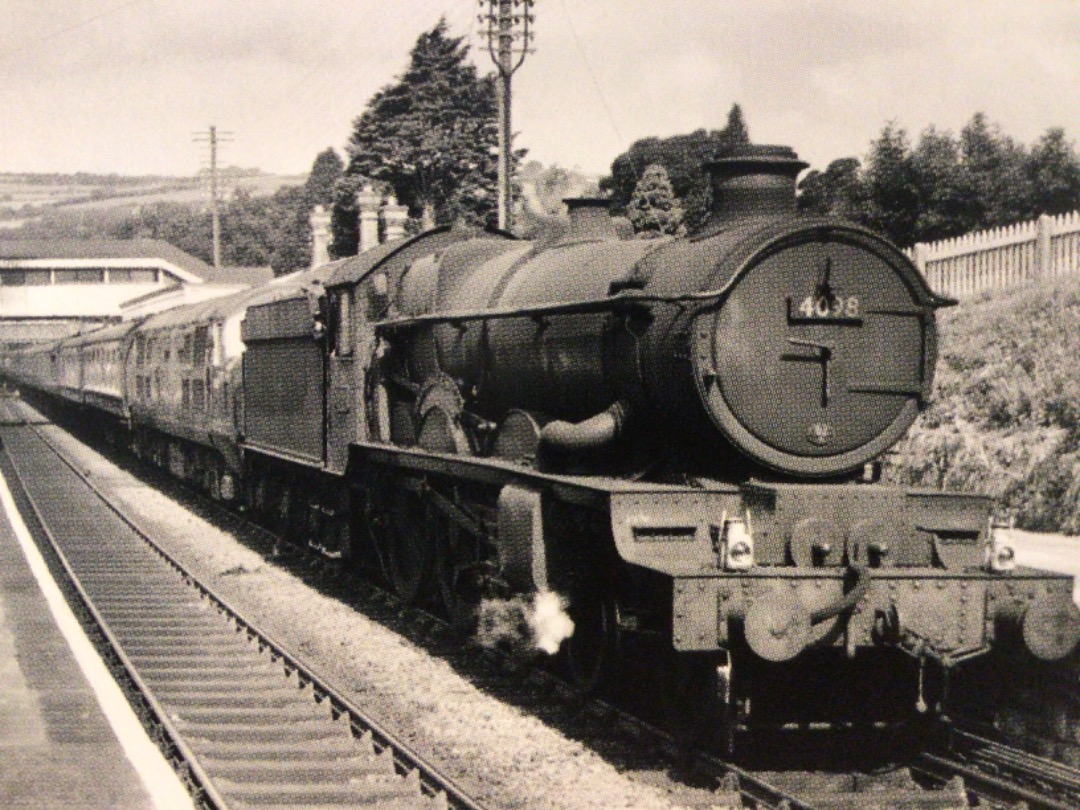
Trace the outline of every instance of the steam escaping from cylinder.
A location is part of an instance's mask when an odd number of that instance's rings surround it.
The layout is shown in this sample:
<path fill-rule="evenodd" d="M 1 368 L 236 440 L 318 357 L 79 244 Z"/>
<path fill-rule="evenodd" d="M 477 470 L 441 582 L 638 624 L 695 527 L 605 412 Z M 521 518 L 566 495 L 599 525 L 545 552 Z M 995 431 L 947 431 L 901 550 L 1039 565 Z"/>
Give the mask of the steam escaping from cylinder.
<path fill-rule="evenodd" d="M 568 600 L 557 593 L 546 590 L 531 594 L 519 594 L 506 599 L 487 598 L 481 602 L 478 619 L 477 640 L 482 646 L 522 654 L 540 651 L 553 656 L 564 641 L 573 634 L 574 623 L 566 611 Z"/>
<path fill-rule="evenodd" d="M 533 634 L 535 646 L 549 655 L 554 655 L 558 650 L 562 642 L 573 634 L 574 624 L 567 612 L 568 600 L 553 591 L 542 591 L 535 594 L 532 600 L 533 611 L 528 618 L 529 626 Z"/>

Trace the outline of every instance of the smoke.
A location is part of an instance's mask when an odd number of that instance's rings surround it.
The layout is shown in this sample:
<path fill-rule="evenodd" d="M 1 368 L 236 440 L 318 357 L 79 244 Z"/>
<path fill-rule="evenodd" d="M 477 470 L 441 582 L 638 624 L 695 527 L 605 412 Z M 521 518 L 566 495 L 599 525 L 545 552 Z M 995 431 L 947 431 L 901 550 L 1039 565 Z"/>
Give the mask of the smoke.
<path fill-rule="evenodd" d="M 484 599 L 480 605 L 477 639 L 482 646 L 518 653 L 541 651 L 549 655 L 555 655 L 563 641 L 571 636 L 575 626 L 566 611 L 568 603 L 564 597 L 552 591 L 543 591 L 533 594 L 519 594 L 507 599 Z"/>

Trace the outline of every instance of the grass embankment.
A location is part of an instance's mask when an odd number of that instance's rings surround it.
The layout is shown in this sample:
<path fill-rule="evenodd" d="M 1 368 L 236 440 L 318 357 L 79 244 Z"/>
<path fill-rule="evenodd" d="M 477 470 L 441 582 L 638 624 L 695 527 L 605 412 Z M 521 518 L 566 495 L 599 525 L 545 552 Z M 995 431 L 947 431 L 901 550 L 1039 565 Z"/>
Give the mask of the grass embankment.
<path fill-rule="evenodd" d="M 1080 535 L 1080 276 L 1044 280 L 1016 289 L 975 298 L 939 314 L 939 356 L 933 402 L 888 460 L 887 477 L 901 483 L 994 495 L 1014 514 L 1018 528 Z"/>

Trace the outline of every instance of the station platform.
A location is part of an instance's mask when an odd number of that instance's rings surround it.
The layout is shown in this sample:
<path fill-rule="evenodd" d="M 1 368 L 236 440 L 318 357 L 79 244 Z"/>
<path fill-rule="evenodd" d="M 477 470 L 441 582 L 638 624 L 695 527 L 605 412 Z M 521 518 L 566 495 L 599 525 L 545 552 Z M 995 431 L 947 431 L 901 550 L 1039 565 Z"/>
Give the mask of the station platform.
<path fill-rule="evenodd" d="M 1080 607 L 1080 537 L 1059 534 L 1039 533 L 1015 529 L 1002 530 L 1014 547 L 1018 564 L 1065 574 L 1075 577 L 1073 595 L 1074 602 Z"/>
<path fill-rule="evenodd" d="M 187 792 L 146 734 L 59 593 L 36 549 L 27 552 L 24 543 L 31 542 L 19 517 L 11 518 L 12 501 L 6 484 L 0 476 L 0 733 L 0 808 L 104 810 L 170 810 L 193 807 Z"/>

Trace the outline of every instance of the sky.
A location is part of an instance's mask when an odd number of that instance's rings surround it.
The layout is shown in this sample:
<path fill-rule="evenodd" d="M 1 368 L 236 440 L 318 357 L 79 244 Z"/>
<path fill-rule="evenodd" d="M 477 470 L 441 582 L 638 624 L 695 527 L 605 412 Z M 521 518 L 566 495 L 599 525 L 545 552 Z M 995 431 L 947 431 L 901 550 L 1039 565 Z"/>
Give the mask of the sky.
<path fill-rule="evenodd" d="M 1080 138 L 1080 5 L 1076 0 L 888 0 L 806 0 L 535 0 L 535 46 L 513 78 L 515 145 L 529 149 L 529 158 L 598 175 L 636 139 L 723 127 L 731 104 L 740 103 L 753 141 L 789 145 L 817 169 L 840 157 L 862 156 L 887 122 L 894 121 L 914 138 L 929 125 L 956 132 L 979 110 L 1022 143 L 1031 143 L 1050 127 L 1063 127 L 1070 139 Z M 342 153 L 352 122 L 373 94 L 402 73 L 416 37 L 445 17 L 452 34 L 469 38 L 474 62 L 486 73 L 492 66 L 476 20 L 476 0 L 0 0 L 0 172 L 74 172 L 191 175 L 207 164 L 207 146 L 194 140 L 212 124 L 225 134 L 220 163 L 292 175 L 308 171 L 317 153 L 330 145 Z"/>

